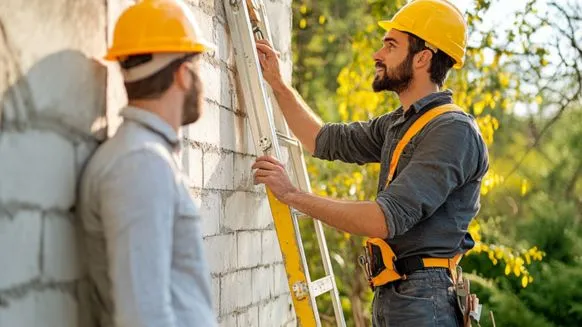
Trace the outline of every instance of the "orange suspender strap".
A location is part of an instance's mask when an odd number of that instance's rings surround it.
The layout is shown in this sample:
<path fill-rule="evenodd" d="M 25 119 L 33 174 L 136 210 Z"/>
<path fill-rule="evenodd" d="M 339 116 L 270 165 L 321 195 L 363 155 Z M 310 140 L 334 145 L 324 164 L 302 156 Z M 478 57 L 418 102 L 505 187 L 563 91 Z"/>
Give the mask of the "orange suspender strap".
<path fill-rule="evenodd" d="M 462 112 L 460 108 L 454 104 L 446 104 L 441 106 L 428 110 L 411 125 L 397 145 L 392 155 L 390 163 L 389 172 L 385 186 L 385 190 L 393 180 L 400 156 L 405 147 L 416 134 L 433 119 L 447 112 L 455 111 Z"/>
<path fill-rule="evenodd" d="M 419 133 L 422 128 L 435 118 L 447 112 L 455 111 L 462 112 L 460 108 L 454 104 L 447 104 L 429 110 L 416 120 L 408 129 L 397 145 L 392 155 L 390 163 L 389 172 L 385 188 L 392 182 L 400 156 L 404 148 L 415 135 Z M 375 286 L 380 286 L 392 281 L 403 278 L 393 269 L 393 262 L 395 256 L 391 248 L 383 239 L 375 238 L 371 238 L 367 240 L 367 244 L 374 244 L 380 247 L 386 269 L 375 277 L 370 277 L 370 282 Z M 457 276 L 456 268 L 463 254 L 458 254 L 452 258 L 423 258 L 423 263 L 425 267 L 441 267 L 449 269 L 454 282 L 456 282 Z"/>

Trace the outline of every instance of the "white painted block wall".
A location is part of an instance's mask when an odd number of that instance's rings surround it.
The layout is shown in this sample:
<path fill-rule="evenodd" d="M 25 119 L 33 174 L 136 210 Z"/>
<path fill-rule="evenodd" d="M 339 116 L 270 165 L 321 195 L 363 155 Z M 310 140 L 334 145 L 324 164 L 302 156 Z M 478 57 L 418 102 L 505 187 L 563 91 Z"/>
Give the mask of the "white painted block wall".
<path fill-rule="evenodd" d="M 77 294 L 85 280 L 75 214 L 76 188 L 80 171 L 100 139 L 113 132 L 118 124 L 117 111 L 126 102 L 121 82 L 115 67 L 94 59 L 103 55 L 116 18 L 132 0 L 2 0 L 0 8 L 0 327 L 61 327 L 84 326 L 85 306 Z M 205 35 L 219 46 L 214 54 L 204 56 L 201 75 L 206 87 L 205 112 L 201 120 L 184 131 L 183 163 L 191 182 L 192 193 L 201 208 L 205 246 L 212 273 L 215 311 L 221 326 L 292 326 L 296 324 L 277 241 L 263 187 L 253 186 L 250 167 L 255 158 L 245 113 L 238 100 L 233 53 L 222 0 L 190 0 L 189 4 Z M 291 0 L 266 0 L 277 50 L 282 52 L 284 75 L 290 79 Z"/>

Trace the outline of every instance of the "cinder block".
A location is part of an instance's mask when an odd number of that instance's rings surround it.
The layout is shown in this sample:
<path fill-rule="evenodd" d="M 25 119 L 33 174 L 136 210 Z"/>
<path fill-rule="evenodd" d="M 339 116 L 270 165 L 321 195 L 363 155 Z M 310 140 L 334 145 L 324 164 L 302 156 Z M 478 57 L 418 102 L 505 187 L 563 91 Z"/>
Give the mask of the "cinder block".
<path fill-rule="evenodd" d="M 258 209 L 256 213 L 259 227 L 267 229 L 272 229 L 274 225 L 273 224 L 273 219 L 270 206 L 268 199 L 265 195 L 256 195 L 259 199 Z"/>
<path fill-rule="evenodd" d="M 9 300 L 8 305 L 6 306 L 0 306 L 0 326 L 5 327 L 27 327 L 44 326 L 44 325 L 37 325 L 35 293 L 30 292 L 21 298 Z"/>
<path fill-rule="evenodd" d="M 270 209 L 267 199 L 252 193 L 242 192 L 235 192 L 225 199 L 225 214 L 222 227 L 228 230 L 256 230 L 270 228 L 272 221 L 270 221 Z"/>
<path fill-rule="evenodd" d="M 257 303 L 270 298 L 273 294 L 273 269 L 269 266 L 265 267 L 253 268 L 252 273 L 252 295 L 253 293 L 252 302 Z"/>
<path fill-rule="evenodd" d="M 0 138 L 0 181 L 0 200 L 7 202 L 20 202 L 39 206 L 44 209 L 55 208 L 67 210 L 73 205 L 75 197 L 75 155 L 73 145 L 61 136 L 52 132 L 30 130 L 25 133 L 4 132 Z"/>
<path fill-rule="evenodd" d="M 43 240 L 43 259 L 42 276 L 43 280 L 54 281 L 70 281 L 80 277 L 80 271 L 77 248 L 79 247 L 77 243 L 75 227 L 70 220 L 65 217 L 56 215 L 48 215 L 44 217 Z"/>
<path fill-rule="evenodd" d="M 277 301 L 275 302 L 277 307 L 282 309 L 283 313 L 282 315 L 283 319 L 282 325 L 284 325 L 289 326 L 294 320 L 295 322 L 296 316 L 293 307 L 292 298 L 291 300 L 290 294 L 287 294 L 282 296 L 278 297 Z"/>
<path fill-rule="evenodd" d="M 250 305 L 252 301 L 251 282 L 251 270 L 240 270 L 223 276 L 221 280 L 221 293 L 220 316 L 232 313 L 236 310 Z"/>
<path fill-rule="evenodd" d="M 215 0 L 199 0 L 200 2 L 200 6 L 206 9 L 213 11 L 215 10 Z"/>
<path fill-rule="evenodd" d="M 214 19 L 214 37 L 216 48 L 215 58 L 226 63 L 227 63 L 228 67 L 232 68 L 234 64 L 234 56 L 231 38 L 227 33 L 226 29 L 224 24 L 222 24 L 221 19 Z"/>
<path fill-rule="evenodd" d="M 204 163 L 204 188 L 208 189 L 231 190 L 233 189 L 234 182 L 234 178 L 233 174 L 234 170 L 234 159 L 232 153 L 217 153 L 208 151 L 204 153 L 203 159 Z"/>
<path fill-rule="evenodd" d="M 280 296 L 272 301 L 267 303 L 263 306 L 259 307 L 259 327 L 274 326 L 282 326 L 286 325 L 289 321 L 293 319 L 294 313 L 290 296 Z"/>
<path fill-rule="evenodd" d="M 228 315 L 219 317 L 219 326 L 222 327 L 234 327 L 238 326 L 236 324 L 237 320 L 235 315 L 234 314 L 230 314 Z"/>
<path fill-rule="evenodd" d="M 254 184 L 254 180 L 252 170 L 251 168 L 256 158 L 253 156 L 246 155 L 235 153 L 234 156 L 234 187 L 236 190 L 247 191 L 252 191 Z"/>
<path fill-rule="evenodd" d="M 211 283 L 212 283 L 213 299 L 213 311 L 217 316 L 219 311 L 220 313 L 220 277 L 213 277 Z"/>
<path fill-rule="evenodd" d="M 204 239 L 206 255 L 208 259 L 211 272 L 217 274 L 229 271 L 235 268 L 237 262 L 236 239 L 235 234 L 229 234 L 227 235 L 221 235 L 208 237 Z"/>
<path fill-rule="evenodd" d="M 236 316 L 237 322 L 237 326 L 240 327 L 254 327 L 258 326 L 259 323 L 258 318 L 258 314 L 259 308 L 256 306 L 254 306 L 249 308 L 245 311 L 241 313 Z"/>
<path fill-rule="evenodd" d="M 191 8 L 193 15 L 202 33 L 202 37 L 210 42 L 214 42 L 213 37 L 213 26 L 212 17 L 203 11 L 200 6 L 208 7 L 207 2 L 210 2 L 207 0 L 197 0 L 195 4 Z M 214 3 L 214 0 L 210 1 Z"/>
<path fill-rule="evenodd" d="M 260 306 L 259 307 L 259 327 L 280 326 L 281 318 L 277 316 L 277 312 L 275 312 L 276 308 L 274 303 L 275 299 L 270 299 L 272 300 Z"/>
<path fill-rule="evenodd" d="M 42 226 L 41 212 L 22 210 L 17 213 L 13 219 L 0 216 L 0 262 L 2 263 L 0 271 L 0 290 L 28 282 L 32 279 L 40 276 L 41 225 Z"/>
<path fill-rule="evenodd" d="M 232 107 L 230 95 L 230 92 L 227 72 L 220 66 L 216 66 L 206 61 L 201 61 L 200 68 L 200 74 L 204 87 L 204 96 L 209 99 L 219 104 L 228 108 Z"/>
<path fill-rule="evenodd" d="M 219 131 L 220 123 L 220 109 L 218 105 L 209 101 L 205 101 L 202 113 L 198 121 L 186 127 L 188 130 L 186 134 L 189 139 L 200 142 L 216 145 L 216 146 L 220 145 L 220 135 Z"/>
<path fill-rule="evenodd" d="M 104 114 L 104 104 L 106 68 L 85 54 L 98 55 L 102 53 L 106 44 L 105 32 L 106 26 L 106 3 L 101 1 L 78 0 L 74 7 L 65 1 L 57 1 L 48 6 L 37 6 L 17 0 L 2 0 L 2 25 L 10 27 L 3 30 L 6 41 L 0 41 L 0 51 L 3 63 L 0 69 L 0 92 L 3 96 L 3 100 L 17 94 L 18 101 L 2 101 L 8 119 L 28 118 L 42 120 L 46 117 L 53 121 L 84 134 L 90 134 L 92 124 L 96 117 Z M 35 28 L 40 22 L 39 17 L 42 17 L 42 28 Z M 51 31 L 50 42 L 47 42 L 47 31 Z M 8 83 L 4 84 L 5 76 L 9 76 Z M 14 66 L 18 68 L 13 70 L 9 67 Z"/>
<path fill-rule="evenodd" d="M 274 283 L 273 292 L 274 296 L 279 296 L 283 294 L 289 294 L 290 291 L 289 288 L 285 266 L 282 264 L 273 265 L 273 275 Z"/>
<path fill-rule="evenodd" d="M 222 215 L 223 215 L 222 200 L 220 193 L 212 191 L 204 191 L 201 197 L 200 205 L 200 209 L 202 233 L 204 237 L 211 236 L 219 234 L 220 230 L 220 223 Z"/>
<path fill-rule="evenodd" d="M 262 244 L 261 249 L 262 247 L 261 264 L 271 264 L 277 262 L 281 262 L 282 258 L 279 243 L 277 237 L 276 230 L 267 230 L 262 232 Z"/>
<path fill-rule="evenodd" d="M 240 153 L 249 154 L 255 156 L 257 155 L 256 145 L 259 142 L 254 140 L 247 118 L 237 115 L 235 118 L 235 131 L 234 129 L 235 137 L 235 151 Z M 239 110 L 238 102 L 233 102 L 237 105 L 235 109 Z"/>
<path fill-rule="evenodd" d="M 195 148 L 190 145 L 186 145 L 183 149 L 182 154 L 182 163 L 185 170 L 188 180 L 188 186 L 191 187 L 201 188 L 203 185 L 203 151 L 199 148 Z"/>
<path fill-rule="evenodd" d="M 58 327 L 77 327 L 77 303 L 72 294 L 57 290 L 46 290 L 48 291 L 39 292 L 36 296 L 36 311 L 34 311 L 37 321 L 35 326 Z"/>
<path fill-rule="evenodd" d="M 232 151 L 237 151 L 236 127 L 235 125 L 238 118 L 233 112 L 220 107 L 216 103 L 205 101 L 203 112 L 199 121 L 187 127 L 186 137 L 191 140 L 213 145 Z"/>
<path fill-rule="evenodd" d="M 49 327 L 77 327 L 77 303 L 72 294 L 57 290 L 50 289 L 42 291 L 30 291 L 23 297 L 10 301 L 8 307 L 4 307 L 0 306 L 0 326 L 5 327 L 34 327 L 38 326 Z"/>
<path fill-rule="evenodd" d="M 236 149 L 235 122 L 236 123 L 238 118 L 233 112 L 221 107 L 219 112 L 220 118 L 220 147 L 228 150 L 235 151 Z"/>
<path fill-rule="evenodd" d="M 266 1 L 265 4 L 267 10 L 267 14 L 271 23 L 271 33 L 275 36 L 273 45 L 277 51 L 280 51 L 282 55 L 282 61 L 281 69 L 284 80 L 291 81 L 292 66 L 290 59 L 289 61 L 292 34 L 291 33 L 292 15 L 289 4 L 271 1 Z"/>
<path fill-rule="evenodd" d="M 257 232 L 253 231 L 249 232 L 242 231 L 237 233 L 238 262 L 237 268 L 246 268 L 258 266 L 260 264 L 261 258 L 260 254 L 261 250 L 261 232 Z"/>

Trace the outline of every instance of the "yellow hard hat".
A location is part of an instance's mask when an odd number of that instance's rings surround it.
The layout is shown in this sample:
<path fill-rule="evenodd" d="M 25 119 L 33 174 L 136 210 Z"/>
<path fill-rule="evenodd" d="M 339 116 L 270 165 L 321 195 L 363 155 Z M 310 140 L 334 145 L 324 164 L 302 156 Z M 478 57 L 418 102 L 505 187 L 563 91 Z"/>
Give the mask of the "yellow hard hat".
<path fill-rule="evenodd" d="M 452 4 L 448 1 L 444 0 L 413 0 L 400 9 L 391 20 L 384 21 L 380 21 L 379 25 L 388 31 L 394 29 L 413 34 L 439 49 L 455 60 L 454 68 L 459 69 L 463 66 L 467 40 L 467 27 L 462 13 Z"/>
<path fill-rule="evenodd" d="M 199 28 L 190 9 L 181 0 L 144 0 L 125 10 L 118 19 L 115 26 L 112 46 L 108 50 L 105 59 L 110 60 L 119 60 L 129 55 L 163 53 L 199 53 L 215 47 L 203 38 Z"/>

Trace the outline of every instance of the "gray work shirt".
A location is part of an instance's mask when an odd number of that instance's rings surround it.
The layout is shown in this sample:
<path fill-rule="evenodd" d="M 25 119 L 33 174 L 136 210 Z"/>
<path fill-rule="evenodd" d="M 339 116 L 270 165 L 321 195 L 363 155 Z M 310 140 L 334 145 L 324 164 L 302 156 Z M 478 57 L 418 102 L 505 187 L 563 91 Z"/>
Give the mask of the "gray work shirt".
<path fill-rule="evenodd" d="M 431 94 L 413 104 L 405 113 L 402 107 L 390 113 L 362 122 L 325 124 L 316 138 L 315 157 L 328 160 L 340 160 L 345 162 L 361 164 L 375 162 L 381 163 L 376 201 L 384 213 L 389 231 L 388 242 L 398 257 L 417 255 L 429 257 L 451 257 L 458 253 L 466 251 L 474 246 L 474 242 L 468 232 L 468 225 L 480 209 L 480 188 L 482 179 L 488 169 L 488 156 L 485 143 L 473 118 L 465 113 L 450 112 L 437 117 L 422 129 L 408 144 L 402 152 L 394 178 L 388 189 L 384 189 L 392 153 L 409 126 L 425 112 L 438 106 L 452 103 L 452 92 L 448 90 Z"/>
<path fill-rule="evenodd" d="M 92 157 L 83 175 L 80 192 L 80 215 L 83 227 L 90 284 L 88 298 L 98 327 L 175 327 L 216 326 L 216 321 L 212 308 L 210 276 L 203 249 L 198 212 L 189 194 L 177 155 L 179 140 L 172 127 L 155 114 L 133 107 L 127 107 L 121 112 L 125 120 L 114 137 L 103 144 Z"/>

